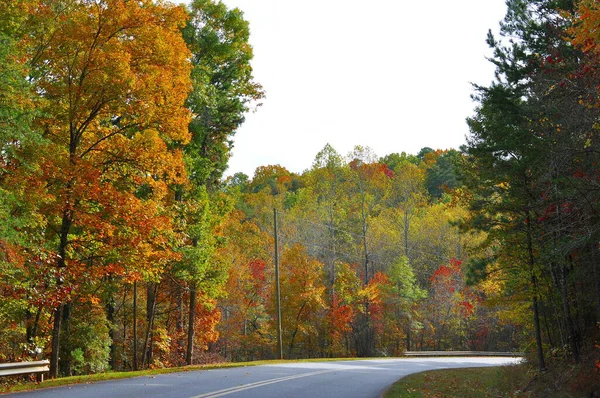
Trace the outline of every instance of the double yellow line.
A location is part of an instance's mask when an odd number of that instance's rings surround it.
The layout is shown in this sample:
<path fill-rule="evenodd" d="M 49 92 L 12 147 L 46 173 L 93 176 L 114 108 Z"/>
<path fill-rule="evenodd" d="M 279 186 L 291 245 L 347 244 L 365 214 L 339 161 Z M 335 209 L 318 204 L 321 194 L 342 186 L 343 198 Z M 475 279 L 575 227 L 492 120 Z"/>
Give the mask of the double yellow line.
<path fill-rule="evenodd" d="M 192 398 L 215 398 L 238 392 L 260 387 L 268 385 L 301 378 L 308 377 L 325 373 L 333 372 L 333 370 L 324 370 L 316 372 L 305 373 L 298 375 L 287 376 L 273 379 L 270 379 L 229 388 L 211 392 L 191 397 Z"/>

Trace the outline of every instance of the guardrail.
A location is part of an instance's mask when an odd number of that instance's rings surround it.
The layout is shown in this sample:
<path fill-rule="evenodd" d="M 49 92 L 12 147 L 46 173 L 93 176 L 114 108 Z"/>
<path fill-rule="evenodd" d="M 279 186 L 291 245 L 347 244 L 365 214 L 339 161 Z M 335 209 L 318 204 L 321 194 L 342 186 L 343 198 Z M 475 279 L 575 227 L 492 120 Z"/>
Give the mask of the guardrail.
<path fill-rule="evenodd" d="M 524 355 L 524 353 L 518 352 L 497 352 L 475 351 L 405 351 L 404 354 L 406 356 L 487 356 L 510 357 L 520 357 Z"/>
<path fill-rule="evenodd" d="M 33 361 L 13 363 L 0 363 L 0 376 L 8 376 L 26 374 L 37 374 L 37 380 L 41 382 L 43 379 L 43 374 L 49 372 L 49 360 L 41 360 L 39 361 Z"/>

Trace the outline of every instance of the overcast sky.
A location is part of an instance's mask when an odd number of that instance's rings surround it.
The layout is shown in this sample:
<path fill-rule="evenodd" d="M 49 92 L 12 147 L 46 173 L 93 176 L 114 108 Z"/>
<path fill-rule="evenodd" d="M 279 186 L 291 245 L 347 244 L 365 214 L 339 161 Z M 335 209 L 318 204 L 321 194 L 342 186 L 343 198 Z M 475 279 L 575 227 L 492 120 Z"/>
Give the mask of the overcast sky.
<path fill-rule="evenodd" d="M 496 30 L 506 10 L 504 0 L 431 0 L 425 1 L 375 0 L 365 1 L 343 0 L 223 0 L 228 7 L 241 9 L 250 24 L 255 80 L 265 87 L 266 95 L 261 108 L 250 114 L 235 136 L 235 144 L 227 175 L 240 171 L 252 177 L 257 166 L 279 164 L 296 173 L 310 168 L 316 154 L 328 143 L 344 156 L 356 145 L 370 146 L 379 157 L 394 152 L 416 153 L 424 146 L 442 149 L 457 148 L 464 143 L 467 130 L 465 118 L 473 114 L 472 89 L 470 83 L 489 84 L 493 79 L 493 67 L 486 59 L 491 53 L 485 41 L 488 29 Z"/>

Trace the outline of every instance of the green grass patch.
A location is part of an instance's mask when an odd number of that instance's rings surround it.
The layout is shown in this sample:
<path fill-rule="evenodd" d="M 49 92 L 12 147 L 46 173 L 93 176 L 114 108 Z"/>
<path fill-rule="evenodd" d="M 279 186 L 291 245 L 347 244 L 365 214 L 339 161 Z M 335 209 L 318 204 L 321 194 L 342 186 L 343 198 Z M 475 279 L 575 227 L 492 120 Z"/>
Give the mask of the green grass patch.
<path fill-rule="evenodd" d="M 532 378 L 526 367 L 519 365 L 511 366 L 480 368 L 450 369 L 430 371 L 410 375 L 398 381 L 384 394 L 384 398 L 447 398 L 454 397 L 469 398 L 530 396 L 522 392 L 528 385 Z"/>
<path fill-rule="evenodd" d="M 600 372 L 593 370 L 593 362 L 587 361 L 579 365 L 570 364 L 564 361 L 554 360 L 549 362 L 550 366 L 548 371 L 542 372 L 537 371 L 532 365 L 525 364 L 497 367 L 452 369 L 429 371 L 411 375 L 401 379 L 389 388 L 383 396 L 385 398 L 483 398 L 489 397 L 500 398 L 504 397 L 523 398 L 586 398 L 600 396 Z"/>

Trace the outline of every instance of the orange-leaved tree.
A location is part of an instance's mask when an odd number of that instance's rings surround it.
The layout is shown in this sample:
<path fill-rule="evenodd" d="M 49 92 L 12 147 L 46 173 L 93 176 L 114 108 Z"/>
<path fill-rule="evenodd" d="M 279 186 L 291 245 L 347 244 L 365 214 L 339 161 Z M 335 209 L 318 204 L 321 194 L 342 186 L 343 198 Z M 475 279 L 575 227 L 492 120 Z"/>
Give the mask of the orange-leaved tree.
<path fill-rule="evenodd" d="M 280 270 L 281 274 L 281 318 L 283 333 L 283 343 L 287 348 L 287 358 L 307 356 L 307 353 L 314 352 L 319 321 L 323 317 L 325 308 L 325 292 L 323 266 L 319 261 L 309 257 L 302 245 L 295 245 L 283 250 Z"/>
<path fill-rule="evenodd" d="M 133 2 L 124 0 L 60 1 L 38 0 L 28 20 L 27 34 L 20 44 L 28 49 L 26 57 L 40 115 L 33 121 L 48 141 L 39 151 L 36 161 L 42 172 L 39 176 L 15 173 L 11 179 L 30 178 L 32 187 L 43 185 L 47 195 L 41 209 L 45 217 L 45 249 L 57 259 L 51 264 L 55 285 L 69 288 L 57 289 L 51 352 L 51 377 L 57 377 L 61 323 L 69 320 L 65 305 L 80 293 L 84 285 L 97 287 L 103 277 L 124 275 L 132 279 L 157 277 L 165 263 L 175 256 L 170 249 L 171 225 L 165 202 L 168 193 L 167 186 L 185 179 L 181 153 L 170 149 L 174 143 L 188 141 L 189 112 L 183 105 L 190 88 L 189 52 L 179 32 L 186 18 L 183 8 L 142 0 Z"/>
<path fill-rule="evenodd" d="M 229 266 L 229 272 L 226 289 L 228 293 L 226 297 L 219 302 L 223 315 L 223 319 L 219 326 L 222 335 L 220 343 L 222 353 L 226 358 L 234 360 L 254 360 L 263 358 L 272 352 L 270 345 L 272 341 L 269 337 L 273 335 L 270 325 L 271 315 L 267 311 L 267 306 L 270 300 L 273 271 L 272 238 L 265 232 L 260 230 L 256 224 L 244 218 L 243 212 L 235 211 L 228 216 L 224 231 L 227 238 L 227 244 L 219 250 L 219 255 Z"/>

